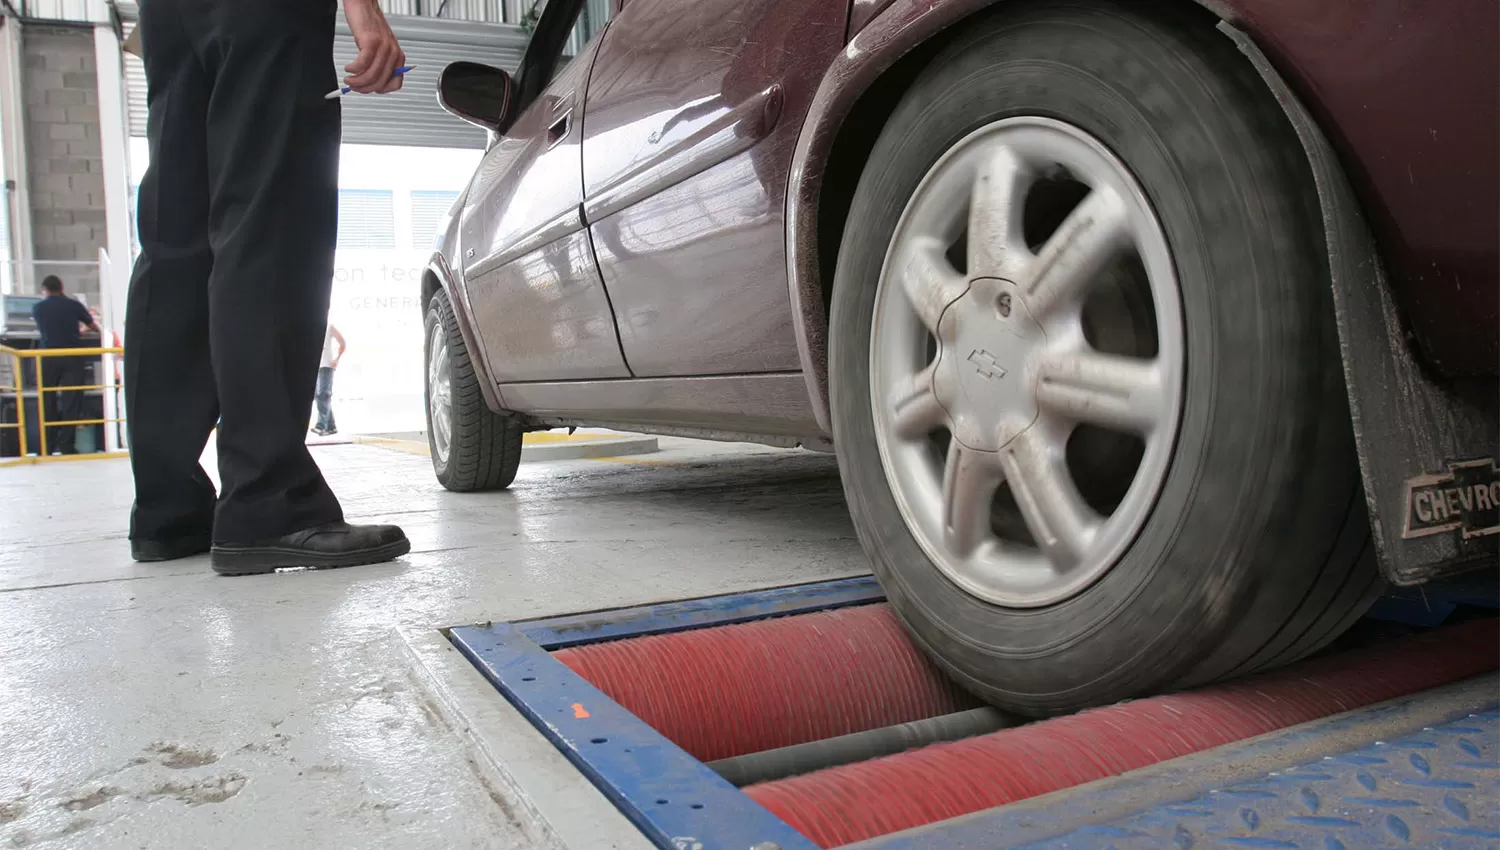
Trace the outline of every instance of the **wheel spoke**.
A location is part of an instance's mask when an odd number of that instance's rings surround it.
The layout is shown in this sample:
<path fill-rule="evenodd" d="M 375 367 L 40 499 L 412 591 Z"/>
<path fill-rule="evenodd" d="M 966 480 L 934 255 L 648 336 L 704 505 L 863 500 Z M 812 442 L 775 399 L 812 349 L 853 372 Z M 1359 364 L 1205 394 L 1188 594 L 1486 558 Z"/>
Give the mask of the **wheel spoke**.
<path fill-rule="evenodd" d="M 1026 176 L 1023 164 L 1010 147 L 998 146 L 990 151 L 978 169 L 972 194 L 968 226 L 968 273 L 970 277 L 984 276 L 1010 278 L 1016 276 L 1030 257 L 1020 232 L 1020 215 Z"/>
<path fill-rule="evenodd" d="M 1025 521 L 1037 544 L 1055 568 L 1065 571 L 1079 562 L 1094 532 L 1099 518 L 1080 496 L 1067 469 L 1061 448 L 1052 443 L 1035 428 L 1019 436 L 1000 452 L 1000 464 Z"/>
<path fill-rule="evenodd" d="M 1034 316 L 1041 318 L 1060 306 L 1082 296 L 1097 275 L 1115 259 L 1129 237 L 1127 211 L 1121 199 L 1110 189 L 1096 188 L 1072 211 L 1045 244 L 1028 270 L 1024 287 L 1027 305 Z"/>
<path fill-rule="evenodd" d="M 888 405 L 892 415 L 895 435 L 902 439 L 911 440 L 923 439 L 946 422 L 946 415 L 934 392 L 934 376 L 937 364 L 930 365 L 900 384 L 889 396 Z"/>
<path fill-rule="evenodd" d="M 963 556 L 973 552 L 991 533 L 991 521 L 993 498 L 1001 480 L 994 454 L 971 450 L 965 447 L 956 439 L 951 439 L 944 472 L 943 489 L 943 514 L 945 535 L 952 550 Z"/>
<path fill-rule="evenodd" d="M 925 326 L 935 333 L 945 308 L 967 290 L 967 281 L 956 272 L 946 258 L 942 244 L 934 239 L 923 239 L 915 244 L 908 254 L 902 277 L 904 289 L 911 305 Z"/>
<path fill-rule="evenodd" d="M 1039 405 L 1074 422 L 1084 422 L 1142 435 L 1149 434 L 1170 411 L 1159 365 L 1156 361 L 1110 355 L 1091 351 L 1074 351 L 1045 355 L 1038 360 L 1037 400 Z"/>
<path fill-rule="evenodd" d="M 429 387 L 435 385 L 438 381 L 442 365 L 446 360 L 447 353 L 445 345 L 440 341 L 434 339 L 432 346 L 432 353 L 429 359 L 428 370 Z"/>

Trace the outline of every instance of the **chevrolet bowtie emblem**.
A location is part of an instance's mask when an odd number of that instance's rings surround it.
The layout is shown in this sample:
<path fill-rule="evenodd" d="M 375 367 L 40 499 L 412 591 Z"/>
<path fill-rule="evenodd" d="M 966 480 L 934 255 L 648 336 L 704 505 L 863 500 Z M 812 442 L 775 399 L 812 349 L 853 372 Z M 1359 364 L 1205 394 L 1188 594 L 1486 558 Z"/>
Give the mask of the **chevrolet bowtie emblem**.
<path fill-rule="evenodd" d="M 1008 373 L 989 351 L 981 349 L 976 349 L 970 353 L 966 360 L 974 364 L 978 373 L 988 379 L 995 379 L 1002 378 Z"/>

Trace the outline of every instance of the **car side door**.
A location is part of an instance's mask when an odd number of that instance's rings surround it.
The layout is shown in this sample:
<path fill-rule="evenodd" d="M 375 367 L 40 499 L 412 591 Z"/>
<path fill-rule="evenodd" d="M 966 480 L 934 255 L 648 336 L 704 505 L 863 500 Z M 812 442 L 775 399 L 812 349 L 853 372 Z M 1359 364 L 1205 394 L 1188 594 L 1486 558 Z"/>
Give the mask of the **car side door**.
<path fill-rule="evenodd" d="M 843 0 L 626 0 L 602 39 L 588 85 L 583 146 L 585 209 L 600 267 L 618 318 L 622 349 L 636 377 L 653 377 L 797 371 L 800 367 L 786 272 L 784 204 L 792 156 L 801 125 L 824 70 L 843 45 L 849 4 Z"/>
<path fill-rule="evenodd" d="M 551 0 L 539 20 L 516 79 L 518 114 L 487 152 L 473 180 L 461 223 L 461 260 L 474 325 L 496 383 L 628 377 L 630 373 L 621 354 L 612 311 L 595 263 L 581 212 L 581 119 L 585 87 L 598 39 L 593 40 L 570 60 L 563 55 L 584 0 Z"/>

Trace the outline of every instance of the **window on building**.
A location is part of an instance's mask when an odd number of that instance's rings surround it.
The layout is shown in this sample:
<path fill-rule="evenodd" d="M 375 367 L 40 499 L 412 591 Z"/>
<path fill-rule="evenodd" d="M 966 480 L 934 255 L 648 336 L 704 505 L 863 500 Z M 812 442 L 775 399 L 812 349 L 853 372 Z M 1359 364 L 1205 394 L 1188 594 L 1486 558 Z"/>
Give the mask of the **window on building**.
<path fill-rule="evenodd" d="M 411 208 L 412 246 L 425 248 L 432 245 L 437 236 L 440 224 L 458 197 L 458 193 L 454 191 L 426 190 L 413 190 L 411 194 Z"/>
<path fill-rule="evenodd" d="M 337 247 L 341 249 L 391 249 L 396 248 L 394 226 L 394 201 L 393 192 L 389 190 L 365 190 L 339 189 L 338 213 L 339 217 Z"/>

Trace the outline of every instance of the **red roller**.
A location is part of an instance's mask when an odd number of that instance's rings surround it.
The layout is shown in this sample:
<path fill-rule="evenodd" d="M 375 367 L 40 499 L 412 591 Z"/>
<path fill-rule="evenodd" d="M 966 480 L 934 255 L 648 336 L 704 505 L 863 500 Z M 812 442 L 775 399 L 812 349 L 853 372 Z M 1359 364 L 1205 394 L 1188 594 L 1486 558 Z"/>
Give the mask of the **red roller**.
<path fill-rule="evenodd" d="M 553 656 L 695 757 L 705 762 L 922 719 L 976 707 L 980 703 L 950 683 L 909 641 L 886 605 L 870 605 L 756 622 L 596 644 L 556 651 Z"/>
<path fill-rule="evenodd" d="M 1281 671 L 1200 690 L 1124 703 L 968 739 L 746 788 L 744 792 L 824 848 L 830 848 L 954 817 L 1115 775 L 1152 764 L 1478 675 L 1500 666 L 1496 619 L 1465 624 L 1383 645 L 1309 661 Z"/>

